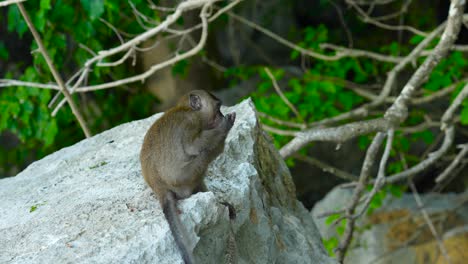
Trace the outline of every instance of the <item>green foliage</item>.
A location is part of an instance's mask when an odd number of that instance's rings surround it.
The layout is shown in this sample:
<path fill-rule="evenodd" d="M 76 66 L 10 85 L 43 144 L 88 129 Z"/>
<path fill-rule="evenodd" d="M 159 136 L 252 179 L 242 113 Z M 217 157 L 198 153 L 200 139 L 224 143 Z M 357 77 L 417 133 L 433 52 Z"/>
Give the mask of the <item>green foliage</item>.
<path fill-rule="evenodd" d="M 239 80 L 244 80 L 255 75 L 261 77 L 255 93 L 250 94 L 258 110 L 279 119 L 302 123 L 309 123 L 340 114 L 348 111 L 364 102 L 364 99 L 345 87 L 342 83 L 330 80 L 333 78 L 350 79 L 361 84 L 367 82 L 375 72 L 371 61 L 349 58 L 338 61 L 317 61 L 308 69 L 298 76 L 280 69 L 270 69 L 283 92 L 285 97 L 295 106 L 303 119 L 293 114 L 291 110 L 274 90 L 271 80 L 265 72 L 263 66 L 238 67 L 227 70 L 227 76 Z M 328 29 L 321 24 L 318 28 L 307 27 L 303 32 L 304 38 L 298 45 L 304 48 L 319 51 L 319 44 L 328 40 Z M 282 146 L 289 139 L 283 136 L 273 135 L 276 147 Z M 278 127 L 275 123 L 267 119 L 262 119 L 265 124 Z M 291 54 L 291 59 L 298 59 L 299 53 L 294 50 Z M 289 128 L 280 126 L 280 128 Z M 324 76 L 330 78 L 322 78 Z"/>
<path fill-rule="evenodd" d="M 468 125 L 468 101 L 464 100 L 462 104 L 463 107 L 461 112 L 460 119 L 461 124 L 466 125 Z"/>
<path fill-rule="evenodd" d="M 463 55 L 459 52 L 453 52 L 448 55 L 446 59 L 442 60 L 435 68 L 432 73 L 426 85 L 422 86 L 428 95 L 432 92 L 437 91 L 452 84 L 455 80 L 459 80 L 468 67 L 468 60 L 464 59 Z"/>
<path fill-rule="evenodd" d="M 81 3 L 86 12 L 91 20 L 94 20 L 98 18 L 103 14 L 104 10 L 104 1 L 102 0 L 80 0 Z"/>
<path fill-rule="evenodd" d="M 344 113 L 365 103 L 364 99 L 345 86 L 344 79 L 358 84 L 379 83 L 395 64 L 379 62 L 361 57 L 357 58 L 344 58 L 338 61 L 322 61 L 304 57 L 297 50 L 292 50 L 289 57 L 291 65 L 305 65 L 300 72 L 278 67 L 269 67 L 286 98 L 297 108 L 301 116 L 296 116 L 277 93 L 264 69 L 265 65 L 249 65 L 229 68 L 225 73 L 225 78 L 231 85 L 247 79 L 258 80 L 256 91 L 250 95 L 258 110 L 278 119 L 307 124 Z M 62 0 L 39 0 L 24 3 L 55 65 L 66 80 L 91 57 L 88 50 L 79 47 L 81 42 L 90 50 L 97 51 L 113 47 L 118 41 L 113 30 L 101 22 L 101 18 L 129 34 L 137 34 L 143 31 L 127 1 L 82 0 L 78 1 Z M 0 151 L 0 164 L 19 164 L 21 168 L 30 160 L 35 160 L 57 149 L 75 142 L 83 138 L 82 132 L 68 107 L 63 107 L 54 118 L 50 116 L 51 109 L 46 107 L 55 93 L 49 90 L 26 87 L 1 88 L 0 97 L 0 132 L 8 131 L 14 133 L 22 143 L 17 148 Z M 80 96 L 74 95 L 91 129 L 95 133 L 124 122 L 149 115 L 154 99 L 147 93 L 142 91 L 137 83 L 128 87 L 99 91 Z M 396 132 L 393 147 L 387 170 L 388 174 L 397 173 L 419 161 L 420 157 L 411 151 L 414 143 L 433 144 L 435 136 L 429 129 L 409 135 Z M 421 89 L 424 96 L 428 96 L 464 78 L 468 62 L 463 53 L 451 52 L 448 57 L 440 62 Z M 336 43 L 336 32 L 323 25 L 307 27 L 291 33 L 300 47 L 322 54 L 333 55 L 334 51 L 324 50 L 319 45 L 327 42 Z M 54 79 L 40 53 L 34 51 L 30 62 L 15 63 L 16 67 L 1 78 L 13 78 L 33 82 L 47 83 Z M 133 75 L 134 68 L 123 65 L 114 69 L 94 67 L 86 83 L 92 85 Z M 31 39 L 27 26 L 15 5 L 10 5 L 6 15 L 0 14 L 0 20 L 6 20 L 8 32 L 17 34 L 24 42 Z M 407 43 L 388 42 L 384 45 L 377 44 L 370 50 L 396 56 L 403 56 L 424 39 L 420 36 L 412 36 Z M 161 20 L 155 12 L 147 8 L 147 1 L 135 0 L 131 3 L 143 14 L 157 21 Z M 403 126 L 415 126 L 425 121 L 423 112 L 411 111 Z M 186 77 L 190 60 L 183 60 L 174 65 L 172 73 L 181 77 Z M 412 25 L 431 28 L 436 25 L 429 17 L 408 18 Z M 468 101 L 462 104 L 460 119 L 463 125 L 468 125 Z M 361 150 L 366 149 L 374 135 L 359 136 L 358 144 Z M 273 134 L 274 144 L 279 148 L 289 141 L 290 137 Z M 0 40 L 0 59 L 5 60 L 11 59 L 10 52 Z M 267 125 L 287 130 L 298 129 L 280 125 L 266 118 L 261 121 Z M 452 100 L 465 84 L 461 83 L 452 95 Z M 413 11 L 417 13 L 434 13 L 434 9 Z M 37 45 L 34 41 L 30 43 L 30 50 L 37 50 Z M 331 4 L 322 0 L 319 7 L 324 8 Z M 294 166 L 294 159 L 287 159 L 287 165 Z M 107 60 L 112 61 L 120 58 L 120 54 Z M 434 40 L 429 47 L 434 47 L 438 40 Z M 181 17 L 176 23 L 185 23 Z M 417 62 L 421 62 L 426 58 L 420 57 Z M 227 21 L 227 15 L 220 19 Z M 415 69 L 408 67 L 411 72 Z"/>
<path fill-rule="evenodd" d="M 178 61 L 172 68 L 172 74 L 174 75 L 178 75 L 181 77 L 186 77 L 188 72 L 189 65 L 189 61 L 185 59 L 185 60 Z"/>
<path fill-rule="evenodd" d="M 306 27 L 303 32 L 304 36 L 304 37 L 303 41 L 300 41 L 297 45 L 303 48 L 316 51 L 319 50 L 319 44 L 327 41 L 328 37 L 328 30 L 325 26 L 321 24 L 316 28 L 310 27 Z M 298 58 L 300 54 L 298 50 L 293 50 L 290 55 L 290 58 L 293 60 Z"/>
<path fill-rule="evenodd" d="M 269 77 L 264 72 L 264 66 L 248 66 L 229 68 L 226 74 L 232 83 L 251 78 L 258 78 L 257 90 L 251 96 L 258 110 L 278 119 L 308 124 L 344 113 L 364 103 L 365 99 L 345 87 L 341 80 L 348 80 L 359 84 L 372 83 L 378 78 L 385 78 L 388 71 L 395 66 L 391 63 L 383 63 L 361 57 L 357 58 L 344 58 L 338 61 L 326 61 L 314 60 L 307 69 L 302 68 L 302 73 L 292 72 L 279 68 L 271 69 L 284 95 L 297 109 L 303 119 L 295 115 L 276 92 Z M 411 166 L 419 162 L 420 156 L 411 153 L 411 146 L 416 143 L 432 144 L 435 139 L 434 133 L 427 129 L 409 135 L 396 132 L 390 160 L 387 167 L 387 173 L 391 174 L 400 172 L 407 166 Z M 449 86 L 460 79 L 465 78 L 463 74 L 468 66 L 468 61 L 461 52 L 451 52 L 448 57 L 442 60 L 429 77 L 427 81 L 422 87 L 423 95 L 428 96 Z M 320 49 L 320 44 L 328 42 L 328 30 L 323 24 L 316 27 L 307 27 L 301 33 L 301 40 L 296 44 L 305 49 L 314 51 L 319 53 L 333 55 L 333 53 Z M 409 53 L 413 47 L 421 42 L 424 38 L 420 36 L 413 36 L 405 46 L 394 42 L 376 48 L 378 52 L 395 56 L 403 56 Z M 423 111 L 411 111 L 403 126 L 417 126 L 425 121 Z M 368 147 L 375 134 L 371 134 L 358 137 L 358 146 L 363 151 Z M 275 145 L 279 148 L 291 139 L 286 136 L 272 134 Z M 461 121 L 464 125 L 468 124 L 468 100 L 462 103 Z M 262 118 L 262 122 L 267 125 L 286 130 L 296 130 L 298 129 L 280 125 L 267 118 Z M 293 50 L 290 55 L 291 63 L 299 64 L 301 60 L 300 51 Z M 454 98 L 465 83 L 461 83 L 451 97 Z M 439 40 L 435 39 L 429 47 L 434 48 Z M 287 163 L 290 167 L 295 163 L 292 159 L 288 159 Z M 418 62 L 422 62 L 427 58 L 421 57 Z M 381 117 L 380 116 L 369 116 L 369 118 Z"/>
<path fill-rule="evenodd" d="M 72 76 L 91 56 L 87 50 L 79 47 L 80 43 L 85 44 L 88 49 L 95 51 L 111 48 L 116 45 L 115 32 L 99 20 L 101 18 L 131 34 L 136 34 L 142 31 L 141 27 L 137 22 L 127 1 L 82 0 L 80 1 L 60 0 L 52 2 L 48 0 L 41 0 L 40 2 L 30 1 L 24 3 L 25 7 L 42 39 L 45 46 L 55 66 L 66 79 Z M 0 164 L 10 167 L 23 168 L 28 161 L 37 159 L 60 148 L 71 144 L 83 138 L 83 133 L 67 105 L 63 107 L 55 117 L 51 117 L 51 110 L 47 106 L 56 92 L 49 90 L 30 87 L 7 87 L 0 91 L 0 133 L 8 131 L 16 135 L 21 143 L 15 148 L 0 151 Z M 137 84 L 130 86 L 131 93 L 120 88 L 96 92 L 91 95 L 79 96 L 73 95 L 93 133 L 98 132 L 121 123 L 146 116 L 151 112 L 150 106 L 155 100 Z M 42 55 L 38 52 L 32 53 L 31 66 L 17 63 L 18 67 L 0 78 L 12 78 L 30 82 L 47 83 L 54 80 Z M 94 67 L 87 80 L 87 84 L 92 85 L 133 75 L 133 67 L 123 66 L 111 68 Z M 16 5 L 9 5 L 6 17 L 1 19 L 6 19 L 8 32 L 16 34 L 25 41 L 31 40 L 30 33 Z M 131 1 L 142 12 L 152 18 L 156 15 L 147 8 L 147 2 L 142 0 Z M 0 42 L 0 59 L 9 59 L 9 53 L 3 42 Z M 31 41 L 30 50 L 37 50 L 37 42 Z M 0 175 L 9 173 L 0 168 Z M 59 101 L 64 97 L 60 96 Z"/>
<path fill-rule="evenodd" d="M 382 206 L 384 200 L 387 196 L 389 194 L 397 198 L 401 197 L 403 193 L 403 188 L 402 186 L 394 185 L 385 185 L 382 189 L 377 192 L 372 199 L 366 212 L 368 214 L 366 215 L 371 215 L 374 211 Z M 372 190 L 373 186 L 374 185 L 368 185 L 367 188 L 368 193 Z"/>
<path fill-rule="evenodd" d="M 342 219 L 341 221 L 334 226 L 337 236 L 332 236 L 327 239 L 324 239 L 323 242 L 326 249 L 330 256 L 334 257 L 335 255 L 335 249 L 338 247 L 339 243 L 339 237 L 341 237 L 344 233 L 347 221 L 347 219 Z M 341 216 L 340 214 L 335 214 L 326 218 L 325 223 L 326 225 L 330 226 L 336 222 Z"/>
<path fill-rule="evenodd" d="M 338 245 L 340 240 L 344 233 L 347 221 L 346 218 L 341 219 L 342 215 L 340 214 L 335 214 L 328 216 L 325 220 L 325 224 L 328 226 L 333 226 L 337 235 L 328 238 L 323 241 L 325 247 L 330 255 L 334 257 L 334 251 Z M 376 210 L 382 206 L 385 199 L 389 194 L 395 198 L 401 198 L 404 191 L 404 187 L 396 185 L 386 185 L 373 196 L 366 211 L 366 215 L 370 215 Z M 372 190 L 373 185 L 368 185 L 366 189 L 368 193 Z M 356 213 L 361 210 L 359 206 L 358 207 Z M 343 208 L 334 208 L 336 211 Z M 356 231 L 362 230 L 360 228 L 356 228 Z M 340 222 L 336 223 L 340 218 Z"/>
<path fill-rule="evenodd" d="M 331 236 L 333 237 L 327 238 L 329 239 L 324 239 L 323 242 L 324 246 L 328 253 L 331 257 L 335 257 L 335 252 L 334 250 L 338 247 L 339 243 L 339 241 L 337 237 Z"/>
<path fill-rule="evenodd" d="M 5 45 L 1 40 L 0 43 L 0 59 L 4 60 L 8 60 L 9 56 L 8 50 L 6 49 Z"/>

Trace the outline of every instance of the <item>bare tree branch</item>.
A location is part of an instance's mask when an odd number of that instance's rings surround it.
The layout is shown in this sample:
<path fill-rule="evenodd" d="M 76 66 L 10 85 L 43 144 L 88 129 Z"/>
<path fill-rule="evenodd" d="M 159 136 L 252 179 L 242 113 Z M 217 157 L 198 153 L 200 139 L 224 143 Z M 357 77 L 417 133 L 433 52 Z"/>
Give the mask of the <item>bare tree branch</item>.
<path fill-rule="evenodd" d="M 468 82 L 457 96 L 453 102 L 450 106 L 446 111 L 442 117 L 442 129 L 444 129 L 453 118 L 455 112 L 459 107 L 462 103 L 464 99 L 468 96 Z"/>
<path fill-rule="evenodd" d="M 301 161 L 306 162 L 320 168 L 324 171 L 346 180 L 354 181 L 358 179 L 358 177 L 345 171 L 341 170 L 314 158 L 302 155 L 296 154 L 294 154 L 293 157 Z"/>
<path fill-rule="evenodd" d="M 262 112 L 258 112 L 258 115 L 263 118 L 267 119 L 279 125 L 286 126 L 294 128 L 299 128 L 303 129 L 306 127 L 305 124 L 298 123 L 284 120 L 278 119 L 280 118 L 273 117 Z M 0 84 L 1 86 L 1 82 Z"/>
<path fill-rule="evenodd" d="M 435 182 L 439 184 L 444 181 L 452 175 L 457 167 L 458 167 L 461 162 L 462 166 L 466 163 L 462 163 L 462 159 L 465 157 L 468 152 L 468 144 L 463 144 L 458 146 L 461 150 L 456 157 L 446 169 L 436 178 Z"/>
<path fill-rule="evenodd" d="M 431 166 L 445 154 L 453 144 L 455 133 L 454 127 L 451 126 L 445 129 L 445 135 L 443 143 L 439 149 L 429 154 L 428 158 L 422 161 L 416 165 L 404 171 L 390 176 L 385 178 L 385 183 L 396 183 L 423 171 Z"/>
<path fill-rule="evenodd" d="M 436 99 L 441 97 L 446 96 L 453 92 L 458 85 L 462 83 L 466 83 L 468 82 L 468 78 L 464 78 L 458 82 L 454 83 L 427 96 L 420 97 L 418 98 L 413 98 L 410 103 L 416 105 L 428 103 Z"/>
<path fill-rule="evenodd" d="M 379 132 L 374 138 L 372 142 L 367 151 L 366 156 L 363 163 L 359 180 L 358 184 L 355 188 L 352 196 L 346 208 L 346 217 L 353 216 L 363 191 L 365 190 L 365 186 L 367 182 L 368 177 L 370 176 L 370 172 L 381 144 L 384 138 L 384 134 Z M 346 223 L 345 231 L 337 249 L 337 257 L 339 262 L 343 264 L 344 257 L 347 251 L 350 242 L 353 235 L 356 218 L 350 217 Z"/>
<path fill-rule="evenodd" d="M 279 135 L 288 136 L 294 136 L 295 132 L 296 131 L 280 129 L 269 126 L 265 124 L 262 124 L 262 128 L 266 131 Z"/>
<path fill-rule="evenodd" d="M 27 1 L 25 0 L 4 0 L 6 1 L 1 1 L 0 3 L 0 7 L 8 6 L 8 5 L 20 3 Z"/>
<path fill-rule="evenodd" d="M 23 81 L 10 79 L 0 79 L 0 87 L 20 86 L 35 88 L 46 89 L 59 90 L 60 92 L 60 87 L 54 84 L 46 84 L 30 82 Z"/>
<path fill-rule="evenodd" d="M 436 29 L 411 52 L 404 60 L 394 67 L 388 75 L 385 85 L 378 99 L 369 104 L 371 105 L 380 104 L 388 95 L 397 75 L 408 63 L 414 59 L 431 40 L 443 30 L 442 25 L 446 25 L 445 29 L 439 42 L 433 52 L 414 73 L 408 82 L 403 88 L 400 94 L 392 105 L 386 112 L 383 119 L 376 119 L 369 121 L 363 121 L 345 125 L 340 127 L 320 129 L 313 129 L 297 132 L 295 137 L 291 141 L 281 148 L 280 153 L 283 157 L 288 157 L 313 140 L 334 140 L 340 142 L 362 134 L 378 131 L 384 131 L 381 129 L 388 129 L 403 122 L 406 118 L 407 114 L 407 104 L 415 92 L 437 64 L 445 57 L 453 44 L 459 32 L 463 16 L 463 4 L 458 1 L 452 2 L 448 20 Z M 366 113 L 367 107 L 361 107 L 353 111 L 358 111 Z M 322 137 L 316 137 L 324 133 L 325 131 L 330 134 Z M 352 111 L 344 115 L 352 115 Z M 370 128 L 367 124 L 374 124 Z M 353 127 L 354 131 L 348 129 Z M 365 133 L 362 133 L 364 129 Z"/>
<path fill-rule="evenodd" d="M 354 7 L 362 17 L 362 19 L 365 23 L 369 23 L 381 28 L 389 30 L 399 30 L 397 31 L 405 30 L 409 31 L 415 34 L 423 36 L 427 36 L 427 33 L 410 26 L 402 25 L 396 25 L 398 26 L 390 25 L 386 24 L 376 20 L 367 15 L 356 3 L 355 1 L 351 0 L 346 0 L 346 4 L 347 3 Z"/>
<path fill-rule="evenodd" d="M 269 30 L 255 23 L 248 20 L 229 11 L 228 14 L 230 16 L 242 23 L 259 31 L 280 43 L 304 55 L 306 55 L 316 59 L 327 61 L 333 61 L 341 59 L 347 57 L 366 57 L 386 62 L 391 62 L 393 63 L 401 61 L 397 58 L 392 56 L 383 55 L 373 52 L 355 49 L 344 48 L 337 50 L 336 54 L 331 56 L 322 54 L 308 49 L 303 48 L 281 37 Z"/>
<path fill-rule="evenodd" d="M 414 198 L 423 217 L 431 232 L 436 240 L 438 246 L 447 263 L 451 264 L 452 263 L 447 250 L 445 247 L 441 238 L 437 232 L 431 220 L 427 211 L 425 210 L 424 205 L 412 180 L 409 180 L 409 185 L 412 191 Z"/>
<path fill-rule="evenodd" d="M 383 154 L 379 165 L 379 168 L 376 180 L 375 179 L 374 185 L 372 189 L 368 195 L 359 213 L 353 217 L 357 218 L 361 217 L 365 211 L 366 211 L 371 202 L 373 198 L 377 193 L 384 185 L 385 173 L 386 165 L 389 158 L 392 145 L 394 136 L 394 131 L 395 130 L 391 129 L 388 132 L 387 143 Z"/>
<path fill-rule="evenodd" d="M 71 90 L 72 92 L 76 91 L 84 92 L 105 89 L 139 81 L 143 81 L 159 70 L 184 59 L 186 59 L 198 53 L 205 45 L 208 33 L 208 9 L 212 3 L 220 0 L 188 0 L 190 1 L 183 2 L 177 7 L 176 12 L 155 28 L 150 30 L 123 44 L 113 49 L 105 51 L 100 51 L 98 56 L 96 56 L 85 63 L 85 67 L 79 80 L 74 85 Z M 105 58 L 124 50 L 123 46 L 131 50 L 134 47 L 131 45 L 136 45 L 158 33 L 163 30 L 178 19 L 184 11 L 192 10 L 202 5 L 204 5 L 200 14 L 202 22 L 202 33 L 198 44 L 190 50 L 182 54 L 177 54 L 172 58 L 161 63 L 153 65 L 150 69 L 143 73 L 119 80 L 98 85 L 88 86 L 76 88 L 81 84 L 80 80 L 87 75 L 87 69 L 95 62 L 100 63 Z M 52 113 L 56 113 L 58 110 L 64 103 L 63 99 Z"/>

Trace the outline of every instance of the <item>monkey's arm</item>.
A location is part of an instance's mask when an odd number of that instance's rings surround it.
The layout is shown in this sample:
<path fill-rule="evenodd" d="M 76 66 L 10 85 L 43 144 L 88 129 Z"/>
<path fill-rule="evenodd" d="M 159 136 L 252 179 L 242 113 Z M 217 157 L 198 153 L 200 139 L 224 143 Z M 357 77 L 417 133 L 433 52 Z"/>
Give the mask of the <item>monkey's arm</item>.
<path fill-rule="evenodd" d="M 216 156 L 220 154 L 223 150 L 225 140 L 228 133 L 232 127 L 235 119 L 235 112 L 230 114 L 226 115 L 220 125 L 212 129 L 206 130 L 199 130 L 195 133 L 186 137 L 188 140 L 185 142 L 183 142 L 185 151 L 189 155 L 193 155 L 197 156 L 203 153 L 209 156 Z"/>
<path fill-rule="evenodd" d="M 216 128 L 214 129 L 201 131 L 198 137 L 194 138 L 192 142 L 189 145 L 190 151 L 196 155 L 198 155 L 202 153 L 206 153 L 210 152 L 215 149 L 220 145 L 224 145 L 224 141 L 227 135 L 225 131 Z"/>

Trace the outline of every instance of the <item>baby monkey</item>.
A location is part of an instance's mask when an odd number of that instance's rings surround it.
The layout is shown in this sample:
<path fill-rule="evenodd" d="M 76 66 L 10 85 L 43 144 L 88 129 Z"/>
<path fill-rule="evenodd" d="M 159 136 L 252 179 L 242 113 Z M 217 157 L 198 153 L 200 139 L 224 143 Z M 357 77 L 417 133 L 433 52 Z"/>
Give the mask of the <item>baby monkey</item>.
<path fill-rule="evenodd" d="M 220 112 L 221 101 L 210 93 L 202 90 L 195 90 L 183 96 L 175 107 L 170 109 L 150 127 L 145 136 L 140 155 L 143 178 L 156 194 L 158 198 L 177 245 L 186 264 L 193 263 L 193 257 L 187 245 L 186 231 L 180 221 L 176 206 L 177 200 L 186 198 L 195 193 L 206 191 L 206 187 L 203 180 L 208 165 L 219 155 L 223 152 L 225 139 L 233 125 L 236 117 L 235 111 L 225 116 Z"/>

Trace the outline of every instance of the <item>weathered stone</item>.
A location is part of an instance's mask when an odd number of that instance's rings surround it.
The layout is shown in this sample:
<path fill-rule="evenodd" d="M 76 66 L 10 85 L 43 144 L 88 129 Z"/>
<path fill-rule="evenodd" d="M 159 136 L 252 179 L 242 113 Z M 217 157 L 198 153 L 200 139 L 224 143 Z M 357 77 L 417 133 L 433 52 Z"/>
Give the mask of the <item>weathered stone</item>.
<path fill-rule="evenodd" d="M 0 263 L 183 263 L 156 198 L 143 181 L 138 155 L 145 132 L 160 114 L 147 119 L 124 124 L 56 152 L 34 163 L 15 177 L 0 180 Z M 208 170 L 206 182 L 210 192 L 200 193 L 179 202 L 180 216 L 193 241 L 194 253 L 197 263 L 222 263 L 229 257 L 238 259 L 239 263 L 335 263 L 324 251 L 319 234 L 310 215 L 295 198 L 295 188 L 288 169 L 267 136 L 259 129 L 255 111 L 249 99 L 234 107 L 223 110 L 227 112 L 236 111 L 237 120 L 228 137 L 224 153 L 214 161 Z M 230 202 L 236 210 L 237 216 L 231 224 L 228 215 L 228 209 L 220 201 Z M 228 245 L 228 240 L 236 240 L 236 246 Z"/>
<path fill-rule="evenodd" d="M 357 222 L 352 243 L 345 259 L 345 264 L 366 264 L 415 263 L 419 264 L 430 263 L 447 263 L 441 253 L 436 239 L 429 228 L 412 194 L 403 194 L 401 198 L 388 195 L 382 206 L 370 215 L 364 214 Z M 434 226 L 444 244 L 452 263 L 465 263 L 468 256 L 466 249 L 468 245 L 468 206 L 466 202 L 468 192 L 457 194 L 428 194 L 420 195 L 426 212 L 428 213 Z M 316 204 L 311 213 L 324 239 L 328 240 L 332 237 L 337 237 L 336 230 L 325 223 L 325 218 L 316 217 L 323 212 L 344 208 L 352 195 L 352 191 L 338 188 L 332 190 L 323 200 Z"/>

